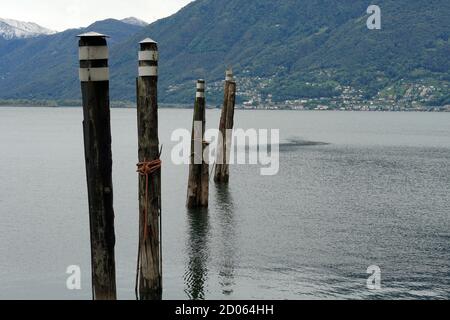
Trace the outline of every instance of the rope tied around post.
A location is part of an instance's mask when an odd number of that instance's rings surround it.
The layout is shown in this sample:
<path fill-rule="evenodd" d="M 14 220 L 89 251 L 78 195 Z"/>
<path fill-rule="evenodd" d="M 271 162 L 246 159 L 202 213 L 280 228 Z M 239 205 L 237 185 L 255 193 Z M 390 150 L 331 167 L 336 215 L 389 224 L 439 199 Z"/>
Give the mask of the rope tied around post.
<path fill-rule="evenodd" d="M 154 173 L 161 169 L 162 165 L 162 161 L 158 158 L 157 160 L 141 162 L 137 164 L 137 171 L 140 176 L 145 176 L 146 180 L 145 187 L 145 195 L 144 218 L 145 222 L 144 227 L 144 236 L 143 238 L 146 242 L 148 235 L 148 205 L 149 188 L 150 176 Z"/>
<path fill-rule="evenodd" d="M 137 262 L 136 283 L 135 288 L 136 298 L 139 299 L 138 289 L 139 283 L 139 276 L 141 256 L 141 238 L 145 242 L 148 238 L 148 226 L 149 222 L 148 215 L 148 210 L 149 202 L 148 204 L 149 193 L 149 189 L 150 175 L 156 172 L 162 168 L 162 161 L 159 159 L 151 161 L 147 161 L 141 162 L 137 164 L 137 173 L 141 176 L 145 176 L 145 191 L 144 220 L 144 225 L 143 236 L 140 235 L 139 238 L 138 255 Z M 162 231 L 160 226 L 160 243 L 162 240 Z M 161 222 L 161 206 L 160 209 L 160 224 Z M 161 260 L 162 249 L 160 251 L 160 258 Z M 162 151 L 161 149 L 160 155 Z"/>

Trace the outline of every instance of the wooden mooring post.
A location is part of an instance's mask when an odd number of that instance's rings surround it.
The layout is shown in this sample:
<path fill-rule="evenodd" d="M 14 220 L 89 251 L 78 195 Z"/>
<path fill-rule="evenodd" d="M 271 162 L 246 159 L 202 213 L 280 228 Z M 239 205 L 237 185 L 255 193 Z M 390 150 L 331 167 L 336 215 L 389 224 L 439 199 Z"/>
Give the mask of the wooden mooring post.
<path fill-rule="evenodd" d="M 109 87 L 108 49 L 105 35 L 92 32 L 79 35 L 79 55 L 80 65 L 79 74 L 81 85 L 84 119 L 83 123 L 85 154 L 89 207 L 92 275 L 93 300 L 113 300 L 117 299 L 116 290 L 115 257 L 115 240 L 113 198 L 111 138 Z"/>
<path fill-rule="evenodd" d="M 226 76 L 224 92 L 224 100 L 219 127 L 221 138 L 220 136 L 217 152 L 214 181 L 217 183 L 229 183 L 229 170 L 230 156 L 232 144 L 232 135 L 231 133 L 234 126 L 235 101 L 236 93 L 236 83 L 234 80 L 232 70 L 230 69 L 226 71 Z"/>
<path fill-rule="evenodd" d="M 205 151 L 208 147 L 208 143 L 204 141 L 205 128 L 206 124 L 206 110 L 205 87 L 205 80 L 198 80 L 194 110 L 192 133 L 190 164 L 187 200 L 187 207 L 191 209 L 196 208 L 204 208 L 208 207 L 209 197 L 209 165 L 204 156 Z"/>
<path fill-rule="evenodd" d="M 140 42 L 139 61 L 139 74 L 137 80 L 137 104 L 139 160 L 138 168 L 139 178 L 139 243 L 136 282 L 136 294 L 138 299 L 145 300 L 160 300 L 162 296 L 162 250 L 161 244 L 162 240 L 161 225 L 161 166 L 158 130 L 158 109 L 157 94 L 158 72 L 158 47 L 156 42 L 150 39 L 146 39 Z"/>

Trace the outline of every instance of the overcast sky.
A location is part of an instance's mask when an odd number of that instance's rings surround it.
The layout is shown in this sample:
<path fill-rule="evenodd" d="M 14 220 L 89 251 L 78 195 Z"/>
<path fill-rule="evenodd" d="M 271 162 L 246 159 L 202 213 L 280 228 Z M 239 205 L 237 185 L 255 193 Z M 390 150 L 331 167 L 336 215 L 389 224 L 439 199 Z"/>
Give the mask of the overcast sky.
<path fill-rule="evenodd" d="M 121 19 L 132 16 L 150 22 L 171 15 L 193 0 L 0 0 L 0 17 L 30 22 L 35 22 L 43 26 L 54 30 L 61 31 L 70 28 L 84 27 L 98 20 L 109 18 Z"/>

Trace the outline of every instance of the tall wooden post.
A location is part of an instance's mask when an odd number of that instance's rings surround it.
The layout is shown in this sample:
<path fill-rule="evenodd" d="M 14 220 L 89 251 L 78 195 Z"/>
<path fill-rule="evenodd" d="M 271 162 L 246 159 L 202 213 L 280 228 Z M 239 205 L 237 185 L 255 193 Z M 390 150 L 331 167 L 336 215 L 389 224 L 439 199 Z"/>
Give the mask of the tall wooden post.
<path fill-rule="evenodd" d="M 230 156 L 232 144 L 232 138 L 231 131 L 234 126 L 234 117 L 236 93 L 236 84 L 233 78 L 232 69 L 226 71 L 226 76 L 224 92 L 224 100 L 219 127 L 221 138 L 218 146 L 214 180 L 218 183 L 229 183 L 229 170 Z"/>
<path fill-rule="evenodd" d="M 150 39 L 146 39 L 140 43 L 139 60 L 139 75 L 137 79 L 137 101 L 139 162 L 138 166 L 139 178 L 139 241 L 138 264 L 136 289 L 139 300 L 160 300 L 162 296 L 162 264 L 161 235 L 161 166 L 158 131 L 158 109 L 157 94 L 158 72 L 158 47 L 156 42 Z"/>
<path fill-rule="evenodd" d="M 105 35 L 91 32 L 79 36 L 79 54 L 80 66 L 79 73 L 83 101 L 85 158 L 87 178 L 90 225 L 92 279 L 93 299 L 98 300 L 116 300 L 115 251 L 115 240 L 113 198 L 112 169 L 111 134 L 109 92 L 108 48 Z"/>
<path fill-rule="evenodd" d="M 209 193 L 209 165 L 203 156 L 208 145 L 204 140 L 206 121 L 205 80 L 198 80 L 197 84 L 196 101 L 195 99 L 193 122 L 192 132 L 191 151 L 189 176 L 187 202 L 187 207 L 191 208 L 208 207 Z"/>

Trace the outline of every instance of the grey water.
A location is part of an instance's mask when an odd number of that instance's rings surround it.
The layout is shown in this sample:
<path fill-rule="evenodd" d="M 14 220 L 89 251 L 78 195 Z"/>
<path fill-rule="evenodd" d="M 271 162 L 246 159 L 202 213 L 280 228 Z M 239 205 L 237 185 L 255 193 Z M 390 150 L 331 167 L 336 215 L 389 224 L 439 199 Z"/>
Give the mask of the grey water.
<path fill-rule="evenodd" d="M 450 113 L 388 113 L 261 111 L 236 111 L 236 128 L 280 129 L 280 173 L 274 176 L 260 176 L 259 166 L 237 165 L 231 166 L 231 180 L 228 187 L 219 187 L 212 183 L 209 211 L 188 212 L 185 208 L 188 167 L 171 164 L 171 150 L 176 143 L 170 140 L 174 129 L 191 127 L 192 111 L 161 109 L 160 114 L 160 139 L 163 146 L 163 209 L 164 299 L 450 299 Z M 88 212 L 82 139 L 82 109 L 22 108 L 0 107 L 0 299 L 91 299 Z M 137 144 L 136 111 L 131 109 L 112 110 L 114 202 L 116 217 L 116 254 L 118 297 L 133 300 L 137 249 Z M 70 292 L 66 287 L 66 268 L 71 265 L 80 265 L 82 272 L 82 290 Z M 367 289 L 367 268 L 373 265 L 381 267 L 381 290 L 373 291 Z M 210 110 L 207 114 L 208 127 L 215 128 L 219 121 L 219 110 Z"/>

